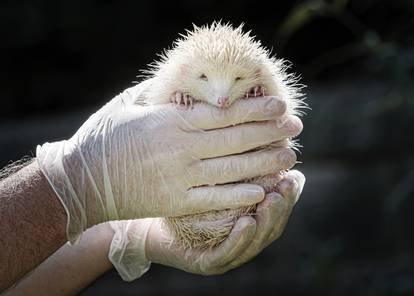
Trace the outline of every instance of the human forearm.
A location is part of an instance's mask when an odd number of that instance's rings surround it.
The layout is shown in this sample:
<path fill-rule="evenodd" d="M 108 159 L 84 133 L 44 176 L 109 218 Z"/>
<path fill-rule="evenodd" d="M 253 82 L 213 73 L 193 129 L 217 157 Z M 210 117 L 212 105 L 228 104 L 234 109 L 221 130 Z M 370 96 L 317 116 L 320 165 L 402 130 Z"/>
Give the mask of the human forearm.
<path fill-rule="evenodd" d="M 112 267 L 112 265 L 108 259 L 109 248 L 114 232 L 107 222 L 93 227 L 84 232 L 78 244 L 74 245 L 65 244 L 58 250 L 43 262 L 29 274 L 18 282 L 15 286 L 10 289 L 6 295 L 38 295 L 42 290 L 42 295 L 74 295 L 78 293 L 94 280 Z"/>
<path fill-rule="evenodd" d="M 60 202 L 45 178 L 40 171 L 36 161 L 32 163 L 0 182 L 0 292 L 6 288 L 36 266 L 66 242 L 66 214 Z"/>
<path fill-rule="evenodd" d="M 149 259 L 157 263 L 172 266 L 193 272 L 205 274 L 213 274 L 220 273 L 238 266 L 252 258 L 281 234 L 292 207 L 299 196 L 305 180 L 302 174 L 296 171 L 291 171 L 285 175 L 284 180 L 279 183 L 278 188 L 280 194 L 269 195 L 259 207 L 255 218 L 256 232 L 252 238 L 248 233 L 252 231 L 248 223 L 240 228 L 235 227 L 236 231 L 232 235 L 232 239 L 213 252 L 206 253 L 202 256 L 196 252 L 181 254 L 185 250 L 181 247 L 171 243 L 170 239 L 164 228 L 158 228 L 162 224 L 155 223 L 149 236 L 146 253 Z M 78 293 L 94 280 L 113 266 L 108 259 L 108 254 L 114 234 L 113 225 L 111 228 L 107 222 L 93 227 L 84 232 L 79 243 L 73 246 L 66 244 L 43 262 L 8 291 L 5 295 L 36 295 L 40 292 L 45 295 L 73 295 Z M 117 251 L 122 253 L 121 257 L 114 257 L 117 269 L 133 273 L 140 270 L 141 260 L 131 260 L 134 252 L 137 257 L 137 239 L 144 239 L 140 233 L 142 228 L 146 228 L 144 220 L 160 220 L 155 218 L 130 221 L 115 221 L 120 226 L 130 225 L 126 227 L 117 227 L 119 231 L 124 228 L 128 243 L 124 245 L 121 241 L 116 242 L 117 247 L 127 248 Z M 204 258 L 217 257 L 211 262 L 207 260 L 206 266 L 200 271 L 192 260 L 190 254 L 197 258 Z M 255 221 L 248 217 L 248 222 L 252 223 Z M 223 248 L 231 248 L 224 252 Z M 233 246 L 238 246 L 236 251 Z M 245 243 L 249 245 L 247 249 Z"/>

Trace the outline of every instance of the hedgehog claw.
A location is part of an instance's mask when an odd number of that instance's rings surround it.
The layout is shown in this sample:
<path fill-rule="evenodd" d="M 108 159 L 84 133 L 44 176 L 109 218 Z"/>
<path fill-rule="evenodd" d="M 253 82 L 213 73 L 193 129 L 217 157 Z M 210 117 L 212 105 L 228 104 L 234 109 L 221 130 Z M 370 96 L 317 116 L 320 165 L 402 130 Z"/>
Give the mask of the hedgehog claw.
<path fill-rule="evenodd" d="M 245 99 L 257 97 L 264 97 L 268 95 L 268 93 L 266 87 L 262 85 L 258 85 L 254 87 L 253 87 L 246 91 L 246 92 L 243 97 L 239 97 Z"/>
<path fill-rule="evenodd" d="M 189 98 L 190 108 L 193 109 L 193 104 L 194 100 L 192 96 L 189 96 Z"/>
<path fill-rule="evenodd" d="M 257 92 L 259 88 L 257 85 L 255 88 L 254 86 L 254 97 L 258 96 L 257 95 Z"/>
<path fill-rule="evenodd" d="M 185 107 L 189 107 L 193 108 L 193 106 L 194 98 L 188 94 L 186 94 L 180 91 L 176 91 L 175 94 L 172 95 L 170 101 L 174 104 L 178 106 L 179 105 L 184 105 Z"/>
<path fill-rule="evenodd" d="M 185 94 L 184 97 L 184 104 L 186 107 L 190 107 L 192 110 L 193 106 L 193 103 L 194 99 L 191 95 L 187 94 Z"/>
<path fill-rule="evenodd" d="M 266 88 L 262 85 L 258 85 L 258 86 L 253 87 L 246 92 L 245 97 L 246 98 L 258 97 L 262 97 L 266 96 L 267 92 Z"/>
<path fill-rule="evenodd" d="M 176 92 L 175 99 L 175 103 L 176 105 L 180 105 L 182 100 L 183 94 L 182 92 Z"/>

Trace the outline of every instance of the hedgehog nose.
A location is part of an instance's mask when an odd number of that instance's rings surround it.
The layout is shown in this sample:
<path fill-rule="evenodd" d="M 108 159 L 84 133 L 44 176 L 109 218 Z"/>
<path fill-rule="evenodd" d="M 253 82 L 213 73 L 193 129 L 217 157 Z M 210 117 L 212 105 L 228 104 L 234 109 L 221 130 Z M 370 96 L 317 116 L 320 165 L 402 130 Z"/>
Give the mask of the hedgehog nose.
<path fill-rule="evenodd" d="M 217 101 L 218 106 L 221 108 L 225 108 L 229 106 L 229 97 L 227 96 L 223 97 L 219 97 Z"/>

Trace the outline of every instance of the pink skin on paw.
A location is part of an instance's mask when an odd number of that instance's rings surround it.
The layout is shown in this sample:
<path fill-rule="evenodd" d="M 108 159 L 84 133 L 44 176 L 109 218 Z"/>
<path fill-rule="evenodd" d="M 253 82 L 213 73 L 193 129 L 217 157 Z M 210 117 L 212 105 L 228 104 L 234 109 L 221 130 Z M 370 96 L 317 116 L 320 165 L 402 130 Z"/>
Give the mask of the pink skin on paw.
<path fill-rule="evenodd" d="M 261 97 L 266 96 L 267 92 L 265 87 L 261 85 L 259 85 L 250 89 L 246 92 L 245 96 L 246 100 L 248 98 L 257 97 Z"/>
<path fill-rule="evenodd" d="M 178 106 L 180 105 L 184 105 L 186 107 L 190 106 L 189 107 L 193 108 L 193 106 L 194 98 L 188 94 L 184 93 L 180 91 L 178 91 L 171 95 L 171 97 L 170 101 L 174 104 Z"/>

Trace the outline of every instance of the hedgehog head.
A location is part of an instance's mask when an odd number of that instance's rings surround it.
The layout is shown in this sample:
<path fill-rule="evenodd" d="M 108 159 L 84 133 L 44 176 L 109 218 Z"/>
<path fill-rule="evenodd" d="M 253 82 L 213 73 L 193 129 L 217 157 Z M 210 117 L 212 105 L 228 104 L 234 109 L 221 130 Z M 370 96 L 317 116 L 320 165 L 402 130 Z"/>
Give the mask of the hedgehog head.
<path fill-rule="evenodd" d="M 291 100 L 300 95 L 294 85 L 296 81 L 293 75 L 286 74 L 284 61 L 274 58 L 266 48 L 248 32 L 243 32 L 243 25 L 235 27 L 217 21 L 210 25 L 198 27 L 194 25 L 192 30 L 188 30 L 173 43 L 173 47 L 162 54 L 160 60 L 152 64 L 150 70 L 146 72 L 160 81 L 160 86 L 155 86 L 156 90 L 164 93 L 153 94 L 153 97 L 168 98 L 176 91 L 187 93 L 196 99 L 218 106 L 225 99 L 229 105 L 238 99 L 246 96 L 254 87 L 261 85 L 265 88 L 267 95 L 277 95 Z M 296 109 L 296 102 L 292 101 L 292 110 Z"/>
<path fill-rule="evenodd" d="M 268 51 L 261 46 L 259 41 L 255 41 L 249 32 L 244 33 L 241 26 L 234 28 L 230 25 L 216 22 L 210 26 L 194 27 L 192 31 L 187 30 L 187 34 L 175 41 L 172 49 L 168 50 L 161 56 L 161 60 L 152 65 L 151 73 L 155 76 L 162 76 L 164 82 L 169 81 L 171 85 L 183 92 L 188 93 L 198 100 L 204 101 L 217 106 L 221 100 L 227 99 L 230 104 L 237 99 L 244 97 L 247 91 L 263 81 L 263 77 L 271 73 L 264 73 L 263 66 L 268 59 Z"/>

